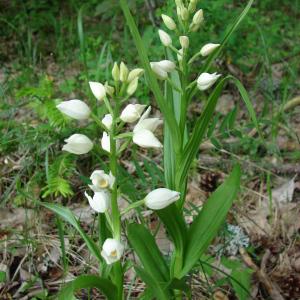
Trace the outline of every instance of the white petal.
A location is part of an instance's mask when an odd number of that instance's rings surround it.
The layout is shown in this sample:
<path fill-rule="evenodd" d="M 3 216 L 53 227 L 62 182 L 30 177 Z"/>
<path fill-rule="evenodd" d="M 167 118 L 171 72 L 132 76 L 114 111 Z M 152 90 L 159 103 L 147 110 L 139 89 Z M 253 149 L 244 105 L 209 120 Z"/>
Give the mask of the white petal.
<path fill-rule="evenodd" d="M 205 90 L 211 87 L 218 79 L 221 75 L 216 73 L 211 74 L 207 73 L 202 73 L 197 80 L 197 85 L 200 90 Z"/>
<path fill-rule="evenodd" d="M 217 44 L 209 43 L 205 45 L 201 48 L 200 53 L 203 56 L 207 56 L 211 54 L 214 50 L 220 46 L 220 44 Z"/>
<path fill-rule="evenodd" d="M 179 192 L 170 190 L 166 188 L 158 188 L 158 189 L 151 191 L 145 198 L 145 205 L 149 208 L 155 210 L 163 209 L 180 198 L 180 194 Z"/>
<path fill-rule="evenodd" d="M 171 45 L 172 44 L 172 40 L 170 36 L 164 31 L 160 29 L 158 31 L 160 39 L 163 45 L 167 47 Z"/>
<path fill-rule="evenodd" d="M 101 253 L 102 256 L 105 260 L 107 264 L 111 264 L 119 260 L 123 254 L 124 248 L 123 244 L 119 241 L 115 239 L 109 238 L 107 239 L 106 239 L 103 245 Z"/>
<path fill-rule="evenodd" d="M 131 70 L 128 76 L 127 81 L 130 82 L 136 78 L 141 76 L 144 72 L 144 69 L 140 68 L 135 68 L 137 69 L 133 69 L 132 72 Z"/>
<path fill-rule="evenodd" d="M 103 117 L 102 121 L 101 121 L 104 126 L 109 130 L 110 130 L 113 122 L 113 119 L 111 114 L 107 114 Z"/>
<path fill-rule="evenodd" d="M 106 91 L 104 85 L 98 82 L 89 82 L 90 87 L 92 92 L 96 99 L 100 101 L 101 100 L 105 97 L 106 93 Z"/>
<path fill-rule="evenodd" d="M 59 104 L 56 106 L 61 112 L 70 117 L 79 120 L 83 120 L 88 119 L 89 116 L 91 112 L 89 107 L 84 102 L 80 100 L 74 99 L 75 100 L 64 101 Z"/>
<path fill-rule="evenodd" d="M 168 73 L 174 71 L 176 67 L 175 63 L 169 60 L 164 60 L 154 63 L 157 64 L 163 71 L 168 72 Z"/>
<path fill-rule="evenodd" d="M 123 122 L 132 123 L 139 119 L 141 116 L 142 111 L 143 111 L 146 106 L 147 105 L 133 104 L 128 104 L 124 109 L 121 114 L 120 118 Z"/>
<path fill-rule="evenodd" d="M 163 147 L 159 140 L 157 139 L 151 131 L 144 129 L 140 129 L 142 130 L 135 131 L 133 135 L 133 142 L 141 147 L 148 148 L 161 148 Z"/>
<path fill-rule="evenodd" d="M 140 130 L 142 129 L 151 130 L 149 131 L 154 132 L 158 126 L 162 124 L 164 122 L 158 118 L 149 118 L 142 120 L 135 126 L 133 131 L 135 132 Z"/>
<path fill-rule="evenodd" d="M 101 143 L 102 149 L 106 150 L 104 151 L 110 152 L 110 139 L 109 135 L 105 132 L 103 132 L 103 137 L 102 135 Z"/>
<path fill-rule="evenodd" d="M 65 141 L 67 144 L 64 145 L 62 149 L 71 153 L 76 154 L 78 155 L 87 153 L 93 148 L 93 144 L 91 140 L 86 136 L 82 134 L 74 134 L 67 139 Z"/>
<path fill-rule="evenodd" d="M 153 72 L 157 75 L 159 79 L 163 80 L 167 78 L 168 77 L 168 73 L 161 68 L 158 64 L 158 62 L 150 62 L 150 66 L 151 66 Z"/>
<path fill-rule="evenodd" d="M 103 213 L 107 211 L 110 206 L 110 195 L 107 191 L 104 191 L 100 192 L 96 192 L 93 197 L 89 196 L 85 191 L 85 195 L 88 200 L 90 205 L 93 210 L 99 213 Z"/>

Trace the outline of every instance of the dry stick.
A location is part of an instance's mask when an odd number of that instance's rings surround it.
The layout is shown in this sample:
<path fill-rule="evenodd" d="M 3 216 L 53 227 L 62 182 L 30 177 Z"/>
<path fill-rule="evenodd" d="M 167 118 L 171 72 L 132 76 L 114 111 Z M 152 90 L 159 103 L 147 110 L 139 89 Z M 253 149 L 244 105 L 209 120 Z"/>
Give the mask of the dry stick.
<path fill-rule="evenodd" d="M 253 261 L 249 255 L 245 250 L 244 248 L 240 248 L 239 251 L 245 264 L 250 268 L 255 271 L 256 274 L 260 282 L 264 285 L 272 300 L 284 300 L 283 296 L 281 295 L 278 287 L 274 284 L 271 281 L 263 269 L 260 269 Z"/>

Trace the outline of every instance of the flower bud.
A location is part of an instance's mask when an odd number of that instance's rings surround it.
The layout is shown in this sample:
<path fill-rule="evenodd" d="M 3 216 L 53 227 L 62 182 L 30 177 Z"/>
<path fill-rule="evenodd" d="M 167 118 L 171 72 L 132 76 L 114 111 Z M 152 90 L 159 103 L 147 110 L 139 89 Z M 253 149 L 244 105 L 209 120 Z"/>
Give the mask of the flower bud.
<path fill-rule="evenodd" d="M 115 81 L 119 81 L 120 79 L 120 70 L 117 63 L 115 62 L 113 67 L 112 70 L 112 76 Z"/>
<path fill-rule="evenodd" d="M 128 77 L 129 71 L 126 65 L 122 62 L 121 61 L 120 68 L 120 81 L 122 82 L 126 82 Z"/>
<path fill-rule="evenodd" d="M 195 32 L 198 31 L 199 27 L 200 29 L 201 24 L 197 24 L 191 23 L 189 27 L 189 31 L 191 32 Z"/>
<path fill-rule="evenodd" d="M 211 54 L 214 50 L 220 46 L 220 44 L 217 44 L 209 43 L 205 45 L 201 48 L 200 53 L 203 56 L 207 56 Z"/>
<path fill-rule="evenodd" d="M 144 129 L 142 129 L 135 132 L 134 131 L 133 138 L 133 142 L 141 147 L 146 148 L 161 148 L 163 147 L 161 143 L 160 142 L 151 131 Z"/>
<path fill-rule="evenodd" d="M 133 104 L 128 104 L 124 109 L 121 114 L 120 119 L 124 122 L 128 123 L 132 123 L 136 121 L 140 118 L 142 113 L 146 106 L 147 105 Z"/>
<path fill-rule="evenodd" d="M 128 86 L 126 91 L 129 96 L 133 95 L 137 89 L 138 85 L 138 81 L 139 79 L 137 76 L 135 79 L 130 82 Z"/>
<path fill-rule="evenodd" d="M 64 114 L 72 118 L 79 120 L 83 120 L 88 119 L 89 116 L 91 112 L 90 108 L 84 102 L 80 100 L 74 99 L 75 100 L 64 101 L 57 105 L 56 107 Z"/>
<path fill-rule="evenodd" d="M 113 176 L 111 172 L 109 173 L 111 174 L 107 174 L 102 170 L 96 170 L 91 174 L 90 178 L 93 184 L 88 186 L 95 192 L 100 192 L 109 188 L 111 188 L 111 190 L 113 186 L 115 181 L 115 177 Z"/>
<path fill-rule="evenodd" d="M 189 13 L 194 13 L 196 9 L 197 4 L 197 0 L 191 0 L 188 6 L 188 9 Z"/>
<path fill-rule="evenodd" d="M 99 101 L 103 100 L 103 99 L 106 95 L 105 87 L 101 83 L 97 82 L 89 82 L 89 85 L 91 90 L 93 94 L 96 98 Z"/>
<path fill-rule="evenodd" d="M 172 18 L 164 14 L 161 15 L 161 16 L 166 27 L 170 30 L 175 30 L 176 28 L 176 24 Z"/>
<path fill-rule="evenodd" d="M 206 73 L 202 73 L 197 80 L 197 86 L 199 90 L 205 90 L 211 87 L 218 79 L 221 75 L 222 74 L 212 73 L 214 74 Z"/>
<path fill-rule="evenodd" d="M 105 260 L 107 264 L 111 264 L 119 260 L 120 260 L 124 250 L 124 247 L 122 243 L 118 240 L 110 238 L 107 238 L 104 243 L 102 249 L 101 254 L 102 256 Z"/>
<path fill-rule="evenodd" d="M 182 20 L 183 21 L 187 21 L 189 17 L 189 13 L 187 8 L 183 6 L 181 6 L 180 9 L 180 17 Z"/>
<path fill-rule="evenodd" d="M 105 81 L 105 85 L 104 85 L 106 93 L 112 97 L 113 96 L 115 91 L 114 87 L 110 86 L 107 81 L 106 83 Z"/>
<path fill-rule="evenodd" d="M 183 48 L 179 49 L 179 54 L 177 54 L 177 58 L 179 62 L 181 62 L 183 58 L 183 49 L 181 49 Z"/>
<path fill-rule="evenodd" d="M 93 147 L 93 142 L 86 136 L 82 134 L 73 134 L 67 139 L 65 139 L 66 144 L 63 146 L 62 150 L 75 154 L 79 155 L 88 153 Z"/>
<path fill-rule="evenodd" d="M 172 40 L 168 33 L 167 33 L 164 31 L 160 29 L 158 31 L 160 39 L 163 45 L 166 47 L 170 46 L 172 44 Z"/>
<path fill-rule="evenodd" d="M 186 36 L 180 36 L 179 38 L 180 44 L 182 48 L 183 49 L 187 49 L 189 46 L 189 38 Z"/>
<path fill-rule="evenodd" d="M 144 71 L 144 69 L 140 68 L 135 68 L 137 69 L 133 69 L 132 72 L 131 70 L 128 76 L 127 81 L 130 82 L 134 80 L 136 78 L 138 78 L 143 75 Z"/>
<path fill-rule="evenodd" d="M 179 192 L 170 190 L 166 188 L 159 188 L 150 192 L 145 198 L 145 205 L 149 208 L 153 210 L 159 210 L 164 208 L 168 206 L 179 199 L 180 199 L 180 194 Z"/>
<path fill-rule="evenodd" d="M 197 11 L 193 17 L 193 19 L 192 23 L 196 25 L 200 25 L 203 22 L 204 18 L 203 10 L 201 9 Z"/>
<path fill-rule="evenodd" d="M 113 119 L 111 114 L 106 114 L 103 118 L 101 122 L 102 122 L 102 124 L 108 129 L 106 130 L 110 130 L 113 122 Z"/>
<path fill-rule="evenodd" d="M 109 209 L 110 205 L 110 193 L 107 191 L 101 190 L 103 191 L 97 192 L 95 192 L 93 197 L 89 196 L 85 191 L 85 195 L 88 200 L 89 204 L 93 210 L 99 213 L 104 213 Z"/>

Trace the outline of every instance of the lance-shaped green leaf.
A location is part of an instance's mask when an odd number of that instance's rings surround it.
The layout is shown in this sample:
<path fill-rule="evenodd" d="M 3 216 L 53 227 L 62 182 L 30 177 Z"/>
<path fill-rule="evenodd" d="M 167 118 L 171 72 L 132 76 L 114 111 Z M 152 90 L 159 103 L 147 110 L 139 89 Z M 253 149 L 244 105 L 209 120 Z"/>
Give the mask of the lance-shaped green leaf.
<path fill-rule="evenodd" d="M 206 202 L 199 214 L 195 219 L 188 232 L 188 240 L 186 248 L 183 268 L 181 274 L 181 278 L 190 271 L 207 249 L 210 244 L 219 231 L 220 227 L 224 222 L 227 214 L 233 202 L 237 195 L 240 185 L 240 178 L 241 174 L 240 167 L 236 165 L 229 177 L 225 181 L 211 196 Z"/>
<path fill-rule="evenodd" d="M 153 236 L 146 227 L 140 224 L 129 224 L 127 227 L 127 233 L 128 239 L 135 252 L 136 252 L 143 266 L 151 276 L 157 279 L 161 283 L 169 281 L 169 274 L 170 272 L 166 262 L 163 257 L 157 245 Z"/>
<path fill-rule="evenodd" d="M 101 261 L 101 257 L 100 252 L 97 245 L 96 244 L 84 231 L 81 227 L 78 221 L 70 209 L 61 206 L 56 204 L 42 202 L 41 205 L 49 209 L 58 215 L 75 228 L 85 242 L 90 252 L 100 261 Z"/>
<path fill-rule="evenodd" d="M 160 219 L 163 223 L 167 230 L 167 231 L 171 238 L 174 243 L 176 249 L 182 252 L 184 251 L 184 247 L 185 243 L 187 228 L 182 214 L 175 204 L 172 204 L 167 207 L 161 210 L 157 210 L 156 212 Z"/>
<path fill-rule="evenodd" d="M 166 300 L 173 299 L 171 292 L 167 289 L 167 283 L 163 283 L 163 284 L 154 276 L 141 267 L 135 266 L 135 270 L 137 274 L 142 280 L 144 282 L 145 282 L 148 288 L 147 293 L 143 295 L 142 299 L 146 300 L 155 299 Z"/>
<path fill-rule="evenodd" d="M 75 299 L 74 296 L 75 292 L 81 289 L 85 289 L 96 288 L 100 290 L 109 300 L 116 300 L 117 298 L 117 289 L 116 287 L 110 280 L 102 278 L 98 276 L 92 275 L 81 275 L 74 280 L 66 284 L 66 285 L 61 291 L 58 296 L 58 300 L 71 300 Z"/>

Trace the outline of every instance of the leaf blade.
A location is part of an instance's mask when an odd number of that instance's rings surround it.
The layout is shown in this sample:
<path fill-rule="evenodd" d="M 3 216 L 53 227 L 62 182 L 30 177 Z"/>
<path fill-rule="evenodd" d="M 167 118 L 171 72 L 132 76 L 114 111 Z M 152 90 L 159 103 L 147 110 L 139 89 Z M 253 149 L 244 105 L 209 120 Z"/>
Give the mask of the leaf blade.
<path fill-rule="evenodd" d="M 40 204 L 57 214 L 76 229 L 86 244 L 91 253 L 100 261 L 102 261 L 101 255 L 97 245 L 96 244 L 84 231 L 81 227 L 78 221 L 70 209 L 61 206 L 56 204 L 48 203 L 44 202 Z"/>
<path fill-rule="evenodd" d="M 192 224 L 188 232 L 188 241 L 186 249 L 183 268 L 181 273 L 181 277 L 187 274 L 204 253 L 212 240 L 216 235 L 220 227 L 225 220 L 227 213 L 231 207 L 232 203 L 238 192 L 240 181 L 241 172 L 240 168 L 237 164 L 230 175 L 226 180 L 211 196 L 204 205 L 201 211 Z"/>
<path fill-rule="evenodd" d="M 73 296 L 76 291 L 80 289 L 87 288 L 96 288 L 100 290 L 109 300 L 116 300 L 117 298 L 116 287 L 110 280 L 102 278 L 98 276 L 92 275 L 81 275 L 74 280 L 68 283 L 62 290 L 59 294 L 58 296 L 58 300 L 69 300 L 74 299 Z"/>

